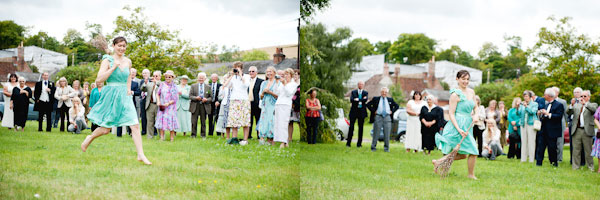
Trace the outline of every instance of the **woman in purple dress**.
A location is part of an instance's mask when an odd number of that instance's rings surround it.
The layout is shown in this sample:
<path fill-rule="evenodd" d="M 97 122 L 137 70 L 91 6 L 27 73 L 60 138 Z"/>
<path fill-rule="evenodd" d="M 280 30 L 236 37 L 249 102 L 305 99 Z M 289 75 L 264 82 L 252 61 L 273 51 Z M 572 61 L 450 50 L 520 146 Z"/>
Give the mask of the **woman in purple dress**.
<path fill-rule="evenodd" d="M 164 135 L 165 130 L 170 131 L 170 140 L 173 141 L 175 134 L 175 130 L 179 128 L 179 124 L 177 118 L 177 110 L 176 105 L 178 98 L 178 92 L 177 87 L 173 80 L 175 76 L 173 71 L 169 70 L 164 74 L 166 81 L 160 84 L 157 94 L 158 95 L 157 104 L 159 106 L 159 110 L 156 117 L 155 128 L 159 129 L 161 140 L 165 140 Z"/>
<path fill-rule="evenodd" d="M 598 165 L 600 166 L 600 130 L 596 133 L 596 137 L 594 139 L 593 148 L 592 146 L 592 151 L 591 155 L 594 157 L 598 158 Z M 600 127 L 600 108 L 598 108 L 595 113 L 594 116 L 594 121 L 597 127 Z M 597 172 L 600 173 L 600 167 L 599 168 Z"/>

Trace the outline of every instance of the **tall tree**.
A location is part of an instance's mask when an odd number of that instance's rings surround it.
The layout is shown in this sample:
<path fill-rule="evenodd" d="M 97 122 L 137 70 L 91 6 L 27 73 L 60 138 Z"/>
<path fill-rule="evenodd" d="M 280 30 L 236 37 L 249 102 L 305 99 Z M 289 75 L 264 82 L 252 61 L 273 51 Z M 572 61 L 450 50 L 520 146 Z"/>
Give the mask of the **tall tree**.
<path fill-rule="evenodd" d="M 0 49 L 4 49 L 17 47 L 20 43 L 22 41 L 24 41 L 25 37 L 25 32 L 27 31 L 26 27 L 16 24 L 14 21 L 10 20 L 6 20 L 4 21 L 0 21 Z"/>
<path fill-rule="evenodd" d="M 364 38 L 356 38 L 352 41 L 360 45 L 361 50 L 362 48 L 361 55 L 362 56 L 374 55 L 375 53 L 375 47 L 370 43 L 368 39 Z"/>
<path fill-rule="evenodd" d="M 317 10 L 321 10 L 327 8 L 330 4 L 329 0 L 300 0 L 300 16 L 302 20 L 307 21 L 308 21 Z"/>
<path fill-rule="evenodd" d="M 31 36 L 25 39 L 24 46 L 30 46 L 32 45 L 44 48 L 50 50 L 58 52 L 63 52 L 63 47 L 59 41 L 56 38 L 49 36 L 46 32 L 40 31 L 35 35 Z"/>
<path fill-rule="evenodd" d="M 421 33 L 412 34 L 408 33 L 404 33 L 399 35 L 397 40 L 393 42 L 393 43 L 389 49 L 390 56 L 389 61 L 399 63 L 414 64 L 427 62 L 433 56 L 435 52 L 434 48 L 437 43 L 434 39 L 427 37 L 425 34 Z M 405 56 L 407 59 L 406 63 L 404 60 Z"/>
<path fill-rule="evenodd" d="M 375 49 L 375 52 L 378 54 L 384 54 L 385 56 L 385 62 L 389 62 L 389 58 L 388 60 L 389 55 L 388 53 L 389 49 L 391 46 L 391 42 L 389 41 L 379 41 L 374 45 Z"/>
<path fill-rule="evenodd" d="M 270 56 L 269 54 L 264 51 L 260 50 L 252 50 L 252 51 L 244 53 L 242 57 L 242 60 L 245 61 L 256 61 L 265 60 L 269 60 Z"/>
<path fill-rule="evenodd" d="M 474 59 L 472 55 L 467 51 L 463 51 L 458 45 L 453 45 L 449 48 L 441 51 L 437 53 L 436 58 L 436 60 L 445 60 L 457 63 L 465 66 L 472 67 L 474 63 Z"/>
<path fill-rule="evenodd" d="M 338 28 L 332 32 L 328 32 L 326 28 L 322 23 L 317 24 L 309 24 L 302 27 L 301 34 L 307 34 L 300 37 L 304 39 L 301 46 L 302 85 L 301 85 L 303 92 L 312 87 L 317 87 L 329 91 L 341 98 L 346 91 L 343 86 L 343 83 L 350 78 L 352 69 L 361 61 L 362 48 L 360 42 L 354 40 L 350 40 L 352 32 L 349 28 Z"/>

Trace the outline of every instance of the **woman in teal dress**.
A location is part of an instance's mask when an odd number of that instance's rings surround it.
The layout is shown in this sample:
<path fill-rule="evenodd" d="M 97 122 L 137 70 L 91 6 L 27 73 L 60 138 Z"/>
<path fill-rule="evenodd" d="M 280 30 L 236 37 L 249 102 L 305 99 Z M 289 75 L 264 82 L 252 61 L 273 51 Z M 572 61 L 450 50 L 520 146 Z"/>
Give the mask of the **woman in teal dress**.
<path fill-rule="evenodd" d="M 112 56 L 108 55 L 104 55 L 102 61 L 97 77 L 96 82 L 102 82 L 106 81 L 107 83 L 103 88 L 100 97 L 87 116 L 91 122 L 98 125 L 98 128 L 81 143 L 81 148 L 84 153 L 93 140 L 98 137 L 110 133 L 112 127 L 129 126 L 132 131 L 132 138 L 136 147 L 137 153 L 137 160 L 148 165 L 152 164 L 145 156 L 143 150 L 142 142 L 136 110 L 132 100 L 133 91 L 130 90 L 131 86 L 131 77 L 129 76 L 131 64 L 131 60 L 124 56 L 127 44 L 127 41 L 122 37 L 118 37 L 113 40 L 114 52 Z"/>
<path fill-rule="evenodd" d="M 189 93 L 191 88 L 188 84 L 189 78 L 187 75 L 183 75 L 180 79 L 180 85 L 177 85 L 178 95 L 179 95 L 179 99 L 176 104 L 177 110 L 177 120 L 179 124 L 179 128 L 176 129 L 176 132 L 183 132 L 184 137 L 187 132 L 191 132 L 191 113 L 189 110 L 190 104 Z"/>
<path fill-rule="evenodd" d="M 267 138 L 267 142 L 271 145 L 274 144 L 273 140 L 274 136 L 273 131 L 274 124 L 273 122 L 274 120 L 275 104 L 277 100 L 277 95 L 278 81 L 275 80 L 275 76 L 276 72 L 274 67 L 268 67 L 266 71 L 266 81 L 263 81 L 260 88 L 260 99 L 261 116 L 258 122 L 257 129 L 260 135 L 260 140 L 259 144 L 265 144 L 264 139 Z"/>
<path fill-rule="evenodd" d="M 477 122 L 478 118 L 472 116 L 477 116 L 477 109 L 473 110 L 475 104 L 474 100 L 475 94 L 473 90 L 468 87 L 470 76 L 469 72 L 465 70 L 460 70 L 457 74 L 458 89 L 450 89 L 450 95 L 449 113 L 450 123 L 446 124 L 441 135 L 437 134 L 435 137 L 436 144 L 441 150 L 443 154 L 448 154 L 453 150 L 463 137 L 466 137 L 462 143 L 455 160 L 460 160 L 468 157 L 468 177 L 472 179 L 477 179 L 474 174 L 475 163 L 478 153 L 477 144 L 473 136 L 471 125 Z M 432 160 L 434 167 L 441 163 L 437 160 Z"/>

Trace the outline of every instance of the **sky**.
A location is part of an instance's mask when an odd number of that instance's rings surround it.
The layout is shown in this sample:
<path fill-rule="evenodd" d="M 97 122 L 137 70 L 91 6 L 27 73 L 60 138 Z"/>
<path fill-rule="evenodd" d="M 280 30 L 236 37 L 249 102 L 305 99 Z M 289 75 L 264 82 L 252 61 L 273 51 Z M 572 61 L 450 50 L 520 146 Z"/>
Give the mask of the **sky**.
<path fill-rule="evenodd" d="M 170 30 L 180 30 L 180 39 L 189 39 L 196 45 L 203 45 L 214 44 L 231 46 L 236 45 L 242 50 L 263 47 L 298 43 L 297 29 L 299 13 L 299 0 L 172 0 L 168 1 L 150 0 L 97 0 L 93 1 L 71 0 L 0 0 L 0 20 L 12 20 L 20 25 L 32 27 L 29 33 L 34 34 L 41 30 L 61 41 L 68 29 L 72 28 L 77 30 L 87 37 L 88 33 L 85 29 L 86 22 L 101 24 L 105 33 L 112 33 L 115 27 L 114 22 L 117 16 L 129 16 L 122 8 L 127 5 L 133 8 L 140 6 L 145 8 L 144 12 L 150 22 L 155 22 Z"/>
<path fill-rule="evenodd" d="M 526 49 L 533 46 L 537 40 L 537 34 L 541 27 L 555 27 L 546 19 L 553 14 L 557 18 L 568 16 L 573 18 L 570 23 L 577 29 L 578 33 L 583 33 L 598 42 L 600 34 L 600 15 L 598 11 L 600 7 L 600 1 L 588 0 L 571 0 L 567 1 L 555 0 L 426 0 L 419 1 L 407 0 L 331 0 L 330 7 L 319 12 L 314 17 L 314 22 L 320 22 L 326 25 L 330 31 L 338 27 L 348 27 L 352 30 L 354 39 L 360 37 L 369 39 L 371 43 L 390 40 L 394 42 L 401 33 L 423 33 L 439 42 L 437 48 L 447 49 L 452 45 L 457 45 L 476 57 L 484 42 L 492 42 L 505 54 L 508 48 L 504 41 L 504 36 L 522 36 L 522 47 Z"/>

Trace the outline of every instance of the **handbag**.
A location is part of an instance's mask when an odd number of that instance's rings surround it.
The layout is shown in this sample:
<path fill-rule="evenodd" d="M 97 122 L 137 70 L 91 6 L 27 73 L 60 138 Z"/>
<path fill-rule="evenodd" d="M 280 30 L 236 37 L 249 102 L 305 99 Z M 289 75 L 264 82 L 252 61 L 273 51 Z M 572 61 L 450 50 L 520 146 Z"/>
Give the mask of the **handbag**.
<path fill-rule="evenodd" d="M 514 141 L 515 143 L 519 143 L 521 141 L 520 134 L 519 136 L 518 132 L 515 131 L 515 132 L 509 134 L 509 139 L 510 141 Z"/>
<path fill-rule="evenodd" d="M 537 131 L 541 130 L 541 125 L 542 125 L 540 120 L 534 120 L 533 127 L 535 131 Z"/>
<path fill-rule="evenodd" d="M 596 139 L 600 139 L 600 131 L 599 129 L 596 133 Z"/>
<path fill-rule="evenodd" d="M 163 105 L 160 105 L 159 107 L 160 111 L 164 111 L 165 110 L 167 106 Z"/>

